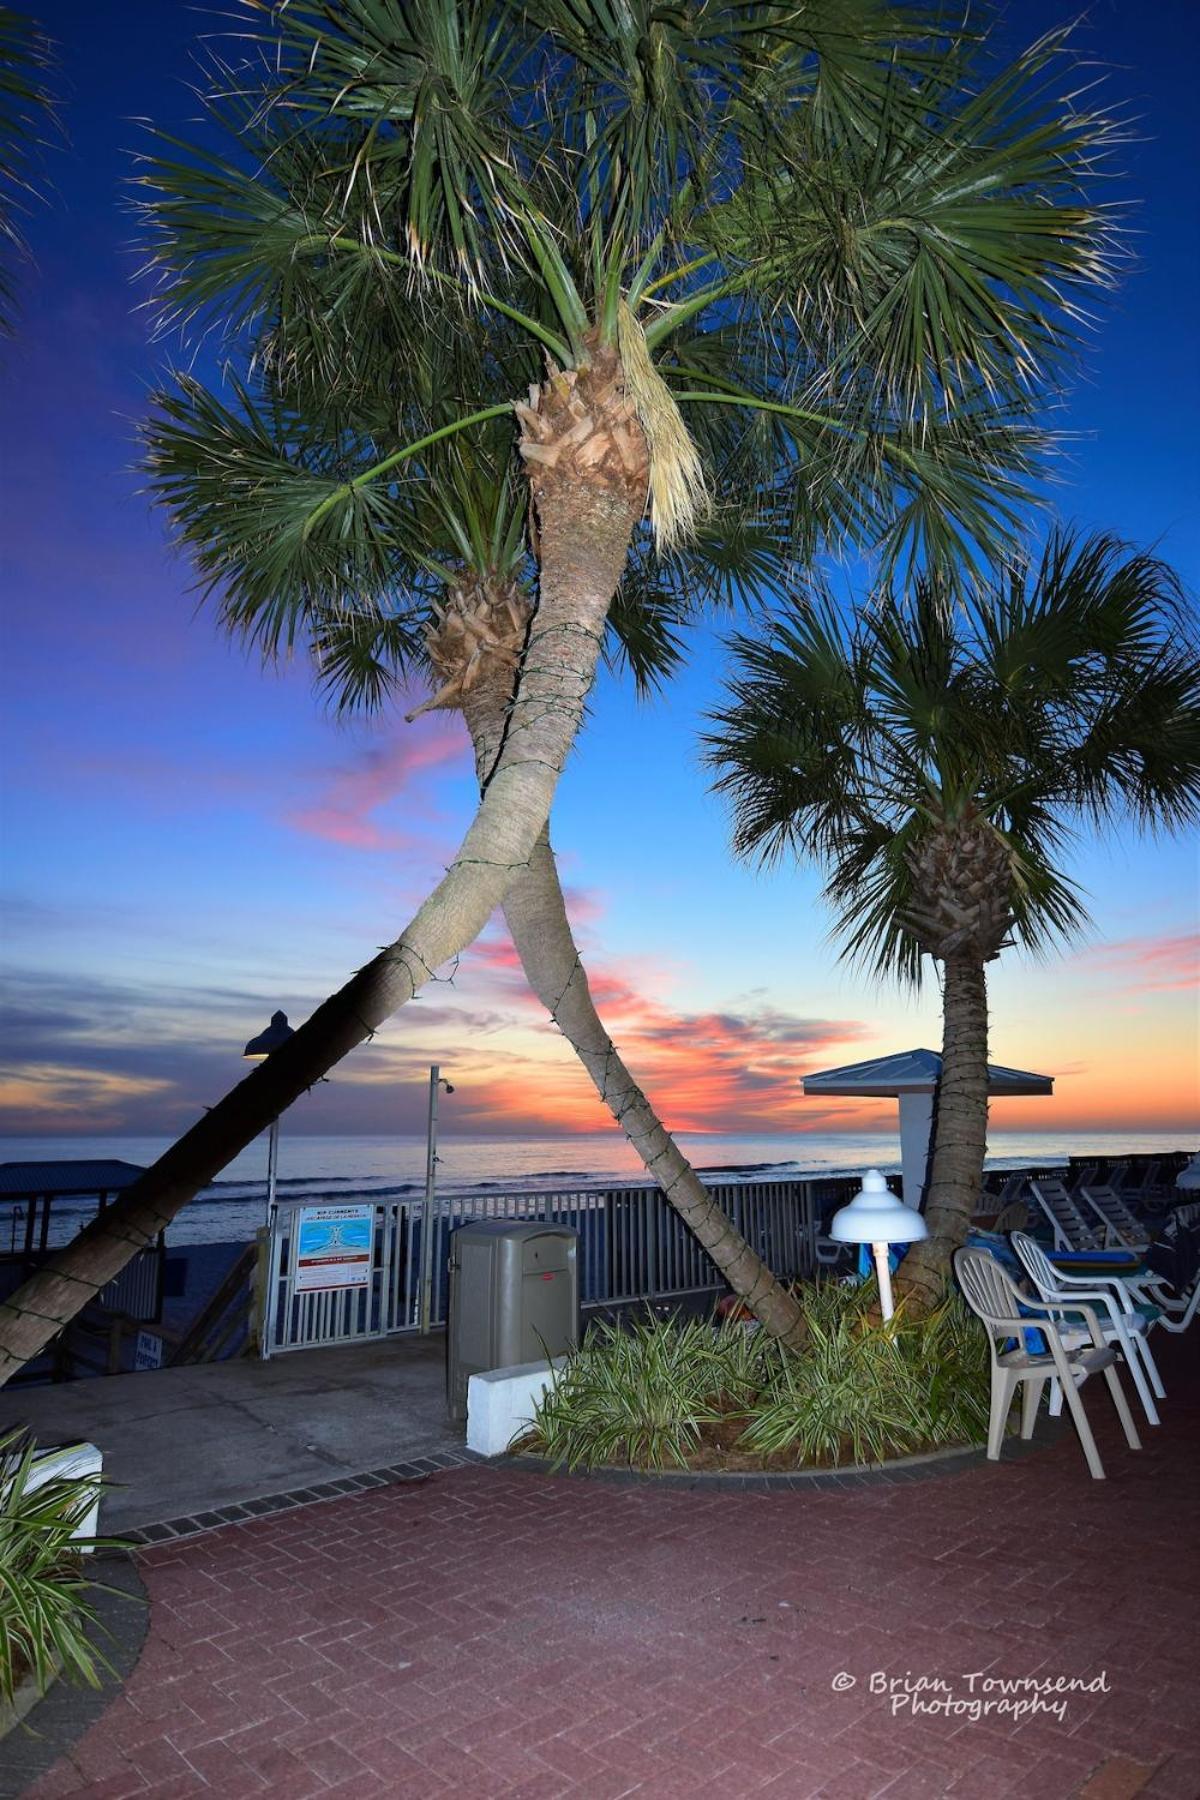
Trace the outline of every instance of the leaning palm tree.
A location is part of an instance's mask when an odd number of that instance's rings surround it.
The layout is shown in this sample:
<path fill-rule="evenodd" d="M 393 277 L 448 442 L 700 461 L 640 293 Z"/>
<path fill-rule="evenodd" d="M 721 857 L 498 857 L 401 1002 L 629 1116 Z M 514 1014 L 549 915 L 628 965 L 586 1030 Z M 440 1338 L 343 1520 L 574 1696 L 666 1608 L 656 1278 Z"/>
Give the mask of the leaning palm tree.
<path fill-rule="evenodd" d="M 470 734 L 481 792 L 488 786 L 507 732 L 522 647 L 534 614 L 520 514 L 522 497 L 503 468 L 487 463 L 474 449 L 455 458 L 457 479 L 424 490 L 415 505 L 423 517 L 427 570 L 438 555 L 444 579 L 418 649 L 395 613 L 317 609 L 312 622 L 313 645 L 323 684 L 341 711 L 377 710 L 402 691 L 423 659 L 431 678 L 431 696 L 408 717 L 432 708 L 459 711 Z M 805 1331 L 800 1304 L 744 1238 L 669 1132 L 600 1018 L 569 918 L 547 824 L 526 866 L 517 872 L 503 901 L 504 918 L 530 985 L 579 1058 L 591 1082 L 666 1199 L 697 1237 L 731 1287 L 773 1336 L 797 1344 Z M 778 526 L 757 507 L 708 521 L 690 551 L 662 559 L 645 543 L 629 568 L 608 621 L 609 661 L 626 666 L 643 694 L 661 686 L 679 659 L 678 631 L 691 615 L 734 598 L 761 599 L 767 583 L 780 577 Z M 419 585 L 420 569 L 413 568 L 409 587 Z"/>
<path fill-rule="evenodd" d="M 1038 564 L 1015 563 L 959 608 L 928 580 L 847 616 L 824 595 L 787 613 L 764 641 L 736 640 L 729 697 L 706 744 L 719 789 L 733 801 L 735 848 L 763 863 L 793 852 L 822 866 L 843 952 L 876 973 L 918 983 L 927 958 L 940 970 L 944 1016 L 943 1058 L 926 1206 L 929 1236 L 904 1257 L 897 1284 L 915 1309 L 935 1303 L 980 1197 L 987 1122 L 987 968 L 1012 942 L 1038 952 L 1086 924 L 1084 904 L 1062 865 L 1080 832 L 1126 822 L 1147 830 L 1176 831 L 1200 817 L 1200 649 L 1175 576 L 1165 564 L 1106 535 L 1083 537 L 1052 533 Z"/>
<path fill-rule="evenodd" d="M 910 8 L 871 0 L 823 0 L 798 12 L 745 9 L 723 0 L 684 13 L 542 0 L 519 9 L 491 0 L 294 0 L 268 17 L 261 59 L 215 80 L 209 106 L 223 149 L 157 143 L 143 172 L 167 320 L 211 333 L 243 394 L 283 370 L 288 392 L 268 396 L 284 430 L 306 437 L 304 394 L 319 394 L 338 428 L 285 478 L 238 484 L 246 463 L 229 464 L 231 497 L 183 527 L 204 573 L 283 630 L 312 593 L 356 599 L 379 591 L 397 496 L 439 444 L 504 419 L 514 426 L 535 520 L 539 591 L 500 750 L 472 825 L 447 874 L 397 938 L 0 1311 L 0 1381 L 40 1346 L 250 1139 L 473 939 L 539 844 L 643 515 L 661 550 L 687 538 L 707 510 L 703 414 L 736 413 L 790 474 L 799 537 L 815 495 L 855 542 L 879 538 L 884 564 L 983 557 L 1005 539 L 1027 495 L 1040 441 L 1033 411 L 1073 341 L 1076 295 L 1110 279 L 1112 220 L 1085 193 L 1112 122 L 1054 94 L 1062 40 L 1048 40 L 989 77 L 986 55 Z M 359 373 L 376 350 L 460 340 L 505 324 L 543 361 L 518 394 L 497 395 L 486 360 L 438 395 L 434 422 L 404 381 L 386 411 L 356 408 Z M 222 404 L 183 379 L 176 398 L 199 409 Z"/>
<path fill-rule="evenodd" d="M 494 420 L 487 430 L 430 447 L 420 483 L 406 484 L 389 516 L 387 588 L 370 602 L 321 598 L 319 571 L 312 570 L 311 592 L 285 619 L 291 637 L 307 641 L 322 687 L 340 713 L 394 707 L 421 682 L 431 691 L 408 717 L 436 708 L 460 713 L 472 739 L 481 792 L 486 791 L 507 733 L 519 666 L 535 611 L 537 567 L 528 542 L 528 488 L 512 465 L 510 444 Z M 627 1066 L 597 1013 L 569 921 L 547 827 L 504 898 L 504 912 L 527 977 L 651 1175 L 736 1291 L 774 1335 L 793 1338 L 803 1329 L 800 1308 L 736 1228 L 693 1169 Z M 609 662 L 629 670 L 642 693 L 662 684 L 681 657 L 683 632 L 691 616 L 749 602 L 761 605 L 784 576 L 785 521 L 766 495 L 712 509 L 689 547 L 661 556 L 648 534 L 640 534 L 609 617 L 605 649 Z M 154 482 L 188 528 L 244 490 L 258 494 L 265 469 L 279 463 L 302 479 L 302 449 L 294 431 L 272 437 L 272 423 L 260 409 L 235 417 L 198 394 L 183 402 L 167 399 L 148 433 Z M 227 586 L 220 599 L 223 625 L 275 654 L 285 615 Z M 706 445 L 724 470 L 736 459 L 751 492 L 758 486 L 750 457 L 715 432 Z M 462 372 L 467 346 L 459 344 L 454 360 L 423 371 L 425 400 Z M 310 395 L 306 417 L 316 447 L 327 443 L 333 425 Z M 394 403 L 400 358 L 376 403 L 382 411 Z M 513 347 L 492 337 L 486 347 L 493 363 Z M 356 396 L 361 409 L 372 405 L 364 386 Z M 411 337 L 399 349 L 411 364 Z"/>

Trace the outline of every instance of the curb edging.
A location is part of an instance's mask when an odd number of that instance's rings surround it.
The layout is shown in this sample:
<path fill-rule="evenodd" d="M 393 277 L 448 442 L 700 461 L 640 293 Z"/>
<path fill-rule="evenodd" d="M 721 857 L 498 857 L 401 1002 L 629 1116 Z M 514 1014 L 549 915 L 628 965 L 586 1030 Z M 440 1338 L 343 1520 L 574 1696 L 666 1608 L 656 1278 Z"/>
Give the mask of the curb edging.
<path fill-rule="evenodd" d="M 149 1627 L 149 1599 L 133 1558 L 126 1553 L 97 1551 L 92 1558 L 97 1585 L 85 1595 L 98 1617 L 89 1630 L 90 1641 L 112 1666 L 110 1670 L 101 1669 L 101 1687 L 93 1689 L 59 1677 L 4 1739 L 0 1768 L 0 1800 L 15 1800 L 73 1748 L 119 1694 L 139 1660 Z"/>

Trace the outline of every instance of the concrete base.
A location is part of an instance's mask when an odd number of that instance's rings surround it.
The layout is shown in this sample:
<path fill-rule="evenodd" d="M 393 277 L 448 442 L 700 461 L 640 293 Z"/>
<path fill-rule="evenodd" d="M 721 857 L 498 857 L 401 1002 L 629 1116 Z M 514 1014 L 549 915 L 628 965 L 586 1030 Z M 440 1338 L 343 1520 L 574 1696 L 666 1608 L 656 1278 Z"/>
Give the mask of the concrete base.
<path fill-rule="evenodd" d="M 561 1357 L 550 1362 L 540 1361 L 471 1375 L 468 1386 L 467 1448 L 477 1454 L 489 1457 L 500 1455 L 532 1424 L 535 1405 L 551 1383 L 554 1371 L 562 1367 L 567 1358 Z"/>
<path fill-rule="evenodd" d="M 91 1441 L 102 1449 L 107 1480 L 101 1503 L 101 1531 L 108 1533 L 321 1482 L 463 1446 L 461 1434 L 445 1418 L 444 1342 L 440 1334 L 425 1339 L 404 1337 L 351 1346 L 300 1351 L 263 1361 L 247 1359 L 0 1391 L 0 1429 L 21 1425 L 41 1444 Z"/>
<path fill-rule="evenodd" d="M 90 1539 L 97 1536 L 103 1459 L 101 1451 L 92 1443 L 77 1443 L 54 1449 L 48 1449 L 36 1455 L 27 1486 L 28 1491 L 34 1491 L 55 1479 L 85 1480 L 92 1484 L 94 1496 L 92 1503 L 73 1535 L 73 1539 Z"/>
<path fill-rule="evenodd" d="M 72 1535 L 73 1540 L 94 1538 L 97 1533 L 103 1455 L 93 1443 L 77 1443 L 36 1451 L 24 1490 L 33 1493 L 55 1479 L 79 1480 L 89 1482 L 93 1489 L 92 1502 Z M 85 1549 L 90 1552 L 91 1544 L 86 1544 Z"/>

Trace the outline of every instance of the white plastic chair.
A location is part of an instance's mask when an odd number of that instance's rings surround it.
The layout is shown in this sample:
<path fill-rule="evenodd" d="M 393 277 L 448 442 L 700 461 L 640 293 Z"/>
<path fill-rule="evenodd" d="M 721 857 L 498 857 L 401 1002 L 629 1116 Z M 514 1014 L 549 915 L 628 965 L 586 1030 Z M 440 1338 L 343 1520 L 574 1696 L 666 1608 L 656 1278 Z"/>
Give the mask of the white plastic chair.
<path fill-rule="evenodd" d="M 1082 1197 L 1102 1226 L 1117 1243 L 1135 1253 L 1143 1252 L 1149 1243 L 1149 1231 L 1114 1188 L 1106 1184 L 1086 1184 L 1080 1190 Z"/>
<path fill-rule="evenodd" d="M 1055 1263 L 1055 1275 L 1059 1284 L 1109 1288 L 1120 1296 L 1157 1307 L 1160 1313 L 1155 1325 L 1170 1333 L 1179 1334 L 1188 1329 L 1200 1308 L 1200 1274 L 1193 1282 L 1191 1289 L 1185 1293 L 1176 1291 L 1167 1279 L 1148 1267 L 1111 1270 L 1094 1267 L 1086 1272 L 1074 1273 Z M 1055 1251 L 1080 1248 L 1084 1250 L 1098 1248 L 1095 1244 L 1079 1247 L 1058 1242 Z M 1135 1256 L 1140 1253 L 1135 1250 L 1128 1254 Z"/>
<path fill-rule="evenodd" d="M 1156 1427 L 1160 1422 L 1155 1400 L 1166 1396 L 1146 1335 L 1157 1317 L 1157 1307 L 1151 1306 L 1152 1318 L 1140 1310 L 1134 1297 L 1118 1283 L 1097 1283 L 1094 1277 L 1066 1276 L 1051 1263 L 1038 1243 L 1017 1230 L 1012 1233 L 1009 1241 L 1043 1302 L 1075 1309 L 1085 1302 L 1095 1311 L 1105 1342 L 1121 1351 L 1149 1422 Z M 1069 1334 L 1066 1326 L 1079 1322 L 1063 1318 L 1062 1334 L 1069 1347 L 1079 1333 Z"/>
<path fill-rule="evenodd" d="M 988 1459 L 999 1460 L 1008 1413 L 1017 1388 L 1023 1384 L 1021 1437 L 1031 1437 L 1042 1393 L 1047 1381 L 1057 1378 L 1071 1412 L 1092 1478 L 1104 1479 L 1104 1471 L 1078 1389 L 1090 1374 L 1102 1370 L 1129 1445 L 1137 1450 L 1141 1445 L 1115 1368 L 1115 1352 L 1105 1344 L 1096 1315 L 1085 1306 L 1078 1308 L 1091 1327 L 1091 1345 L 1069 1349 L 1064 1345 L 1057 1320 L 1061 1308 L 1026 1301 L 1001 1265 L 985 1251 L 964 1246 L 953 1254 L 955 1273 L 968 1305 L 983 1322 L 988 1335 L 992 1372 Z M 1046 1354 L 1025 1349 L 1025 1331 L 1035 1327 L 1049 1348 Z"/>

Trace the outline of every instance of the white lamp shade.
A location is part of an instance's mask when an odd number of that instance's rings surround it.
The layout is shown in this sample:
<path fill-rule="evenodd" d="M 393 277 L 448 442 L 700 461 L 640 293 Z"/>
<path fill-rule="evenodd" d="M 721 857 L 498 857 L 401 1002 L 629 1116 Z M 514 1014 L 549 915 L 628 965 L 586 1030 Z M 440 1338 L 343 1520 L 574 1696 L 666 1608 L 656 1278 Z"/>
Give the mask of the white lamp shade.
<path fill-rule="evenodd" d="M 876 1170 L 870 1170 L 865 1174 L 860 1192 L 833 1216 L 828 1234 L 836 1242 L 880 1244 L 907 1243 L 927 1238 L 927 1225 L 921 1214 L 906 1206 L 891 1193 L 883 1176 Z"/>

